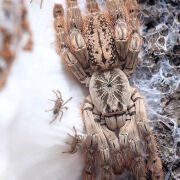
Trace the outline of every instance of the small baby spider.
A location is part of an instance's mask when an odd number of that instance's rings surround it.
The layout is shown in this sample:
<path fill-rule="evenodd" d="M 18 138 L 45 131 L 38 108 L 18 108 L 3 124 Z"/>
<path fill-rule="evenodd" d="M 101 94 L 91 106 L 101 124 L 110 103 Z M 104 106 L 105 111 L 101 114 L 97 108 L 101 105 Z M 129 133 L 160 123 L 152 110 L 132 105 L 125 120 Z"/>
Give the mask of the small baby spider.
<path fill-rule="evenodd" d="M 50 125 L 53 121 L 55 121 L 57 117 L 58 117 L 60 112 L 61 112 L 60 119 L 60 121 L 63 115 L 63 109 L 67 109 L 66 110 L 69 108 L 63 105 L 67 104 L 72 98 L 71 96 L 67 101 L 63 102 L 65 101 L 62 99 L 61 93 L 58 89 L 57 91 L 53 90 L 53 91 L 55 94 L 57 98 L 56 100 L 47 99 L 54 102 L 55 104 L 53 108 L 49 110 L 44 111 L 46 112 L 53 111 L 53 114 L 56 116 L 53 118 L 54 119 L 50 121 Z"/>
<path fill-rule="evenodd" d="M 68 133 L 67 134 L 72 138 L 72 142 L 70 143 L 71 142 L 66 142 L 66 144 L 71 145 L 71 149 L 69 151 L 61 152 L 64 153 L 68 153 L 72 154 L 76 153 L 81 146 L 82 146 L 84 139 L 85 138 L 81 135 L 79 135 L 78 136 L 77 131 L 76 129 L 73 125 L 74 135 L 72 135 Z"/>

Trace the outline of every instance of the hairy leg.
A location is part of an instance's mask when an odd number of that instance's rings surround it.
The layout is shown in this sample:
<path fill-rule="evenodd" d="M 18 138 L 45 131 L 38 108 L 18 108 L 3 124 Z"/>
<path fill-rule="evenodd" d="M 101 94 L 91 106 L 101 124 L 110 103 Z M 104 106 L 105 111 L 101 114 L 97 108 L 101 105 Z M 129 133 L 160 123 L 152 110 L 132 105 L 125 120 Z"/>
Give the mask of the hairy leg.
<path fill-rule="evenodd" d="M 88 11 L 91 13 L 99 11 L 99 9 L 98 4 L 96 0 L 86 0 L 86 3 Z"/>
<path fill-rule="evenodd" d="M 106 4 L 109 14 L 114 25 L 115 37 L 115 41 L 117 50 L 119 55 L 121 59 L 120 58 L 121 64 L 119 65 L 123 64 L 125 59 L 127 55 L 129 42 L 130 35 L 129 26 L 128 28 L 128 23 L 129 19 L 127 9 L 126 9 L 123 1 L 119 0 L 107 0 Z"/>
<path fill-rule="evenodd" d="M 112 162 L 110 154 L 109 146 L 107 142 L 106 138 L 102 130 L 102 128 L 98 122 L 97 126 L 98 136 L 98 149 L 100 156 L 101 173 L 101 180 L 112 180 L 114 179 L 112 167 Z M 118 146 L 118 142 L 116 141 L 117 146 Z"/>
<path fill-rule="evenodd" d="M 135 0 L 125 0 L 124 2 L 128 13 L 129 19 L 128 23 L 129 25 L 130 39 L 127 56 L 126 59 L 125 69 L 124 72 L 128 75 L 130 75 L 134 70 L 138 62 L 138 55 L 140 51 L 142 44 L 142 38 L 140 35 L 139 29 L 140 27 L 138 17 L 137 18 L 138 12 L 138 8 L 137 1 Z"/>
<path fill-rule="evenodd" d="M 146 167 L 145 161 L 143 157 L 139 156 L 137 157 L 136 157 L 133 159 L 132 160 L 130 164 L 129 163 L 129 168 L 132 172 L 136 178 L 136 180 L 146 180 L 147 170 L 145 167 Z"/>
<path fill-rule="evenodd" d="M 115 134 L 115 132 L 108 129 L 107 126 L 103 125 L 101 127 L 104 134 L 109 144 L 112 157 L 113 161 L 112 159 L 112 163 L 113 169 L 115 174 L 121 174 L 123 170 L 124 163 L 119 144 L 118 139 Z"/>
<path fill-rule="evenodd" d="M 96 130 L 96 126 L 93 115 L 93 105 L 92 105 L 90 96 L 89 96 L 85 99 L 85 103 L 83 107 L 83 118 L 87 135 L 85 146 L 85 166 L 83 172 L 83 180 L 94 180 L 95 178 L 95 169 L 96 157 L 97 153 L 98 139 L 98 135 Z"/>
<path fill-rule="evenodd" d="M 94 107 L 91 100 L 90 96 L 88 96 L 85 101 L 85 103 L 83 109 L 83 117 L 87 134 L 86 145 L 86 160 L 83 175 L 84 180 L 91 180 L 95 178 L 95 170 L 96 158 L 95 157 L 98 151 L 100 156 L 101 174 L 101 178 L 102 180 L 106 179 L 109 180 L 113 179 L 112 166 L 110 156 L 109 147 L 106 139 L 102 131 L 102 127 L 101 127 L 99 122 L 100 118 L 94 111 Z"/>
<path fill-rule="evenodd" d="M 134 32 L 131 36 L 130 42 L 129 43 L 128 52 L 127 54 L 125 67 L 124 71 L 128 76 L 133 72 L 136 67 L 136 66 L 138 63 L 138 55 L 140 51 L 142 43 L 142 39 L 140 35 L 138 34 L 140 33 Z"/>
<path fill-rule="evenodd" d="M 82 65 L 83 69 L 85 69 L 89 68 L 88 61 L 88 53 L 85 42 L 83 36 L 82 31 L 83 31 L 82 27 L 83 25 L 81 13 L 79 8 L 78 7 L 77 0 L 66 0 L 67 2 L 67 30 L 69 35 L 70 45 L 72 50 L 74 54 L 77 58 L 81 65 Z"/>
<path fill-rule="evenodd" d="M 124 159 L 124 167 L 125 167 L 131 171 L 136 178 L 136 180 L 145 180 L 146 176 L 146 166 L 143 155 L 142 149 L 143 149 L 141 144 L 139 135 L 136 124 L 134 114 L 129 113 L 127 116 L 127 121 L 125 125 L 120 129 L 119 139 L 120 147 L 122 150 L 122 155 Z"/>
<path fill-rule="evenodd" d="M 155 180 L 162 180 L 163 178 L 163 174 L 161 161 L 159 157 L 158 158 L 157 147 L 156 142 L 152 131 L 147 121 L 147 117 L 145 108 L 144 101 L 141 95 L 135 89 L 132 98 L 135 104 L 136 116 L 136 122 L 139 133 L 141 137 L 142 138 L 143 138 L 145 145 L 145 151 L 147 154 L 147 165 L 148 169 L 152 172 L 152 179 Z"/>
<path fill-rule="evenodd" d="M 59 53 L 61 53 L 63 59 L 66 63 L 70 70 L 79 81 L 87 86 L 88 86 L 89 82 L 89 78 L 85 72 L 82 66 L 74 55 L 71 50 L 71 46 L 69 46 L 67 33 L 64 21 L 64 12 L 63 8 L 61 4 L 55 4 L 54 9 L 54 17 L 55 19 L 54 24 L 56 32 L 57 50 L 58 48 Z"/>

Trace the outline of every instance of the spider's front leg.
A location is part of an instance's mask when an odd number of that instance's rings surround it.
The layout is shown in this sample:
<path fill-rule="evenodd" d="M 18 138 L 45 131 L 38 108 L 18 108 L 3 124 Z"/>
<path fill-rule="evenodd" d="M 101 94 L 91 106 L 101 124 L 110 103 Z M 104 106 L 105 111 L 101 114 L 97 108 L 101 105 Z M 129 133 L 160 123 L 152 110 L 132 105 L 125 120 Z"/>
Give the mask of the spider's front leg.
<path fill-rule="evenodd" d="M 73 52 L 82 66 L 85 71 L 88 67 L 89 69 L 88 60 L 88 53 L 84 39 L 82 33 L 83 29 L 82 28 L 83 25 L 81 13 L 79 7 L 78 9 L 77 0 L 66 0 L 67 2 L 67 30 L 69 35 L 70 45 Z"/>
<path fill-rule="evenodd" d="M 142 39 L 139 33 L 139 24 L 137 16 L 138 11 L 137 4 L 136 0 L 128 0 L 124 1 L 120 0 L 107 0 L 106 6 L 107 6 L 109 13 L 114 25 L 115 37 L 115 41 L 117 50 L 120 57 L 120 65 L 123 65 L 125 70 L 124 71 L 128 76 L 132 73 L 138 61 L 138 55 L 140 51 L 142 43 Z"/>
<path fill-rule="evenodd" d="M 56 33 L 56 38 L 58 51 L 61 53 L 62 57 L 65 61 L 67 65 L 70 69 L 71 71 L 74 75 L 81 83 L 86 85 L 87 87 L 89 83 L 89 78 L 84 70 L 82 65 L 78 60 L 74 54 L 76 54 L 71 52 L 73 52 L 72 47 L 69 42 L 65 26 L 64 19 L 64 12 L 63 8 L 61 4 L 55 4 L 54 9 L 54 15 L 55 21 L 54 21 Z"/>
<path fill-rule="evenodd" d="M 92 103 L 91 97 L 89 96 L 85 99 L 85 103 L 83 109 L 83 117 L 87 135 L 86 144 L 85 149 L 86 147 L 85 166 L 83 174 L 83 179 L 86 180 L 94 180 L 95 178 L 95 164 L 97 159 L 96 157 L 98 151 L 100 156 L 99 162 L 100 160 L 101 170 L 101 179 L 111 180 L 113 179 L 113 175 L 111 161 L 109 147 L 106 139 L 104 135 L 101 127 L 99 122 L 96 121 L 100 121 L 100 116 L 92 111 L 94 111 L 94 106 Z"/>
<path fill-rule="evenodd" d="M 148 125 L 145 107 L 143 98 L 141 96 L 135 89 L 132 98 L 132 99 L 135 104 L 136 116 L 135 115 L 136 120 L 137 128 L 140 135 L 143 140 L 144 140 L 145 144 L 145 150 L 147 154 L 147 165 L 148 169 L 152 172 L 152 180 L 163 180 L 163 176 L 162 165 L 160 158 L 158 157 L 157 148 L 156 142 L 152 131 L 149 125 Z"/>

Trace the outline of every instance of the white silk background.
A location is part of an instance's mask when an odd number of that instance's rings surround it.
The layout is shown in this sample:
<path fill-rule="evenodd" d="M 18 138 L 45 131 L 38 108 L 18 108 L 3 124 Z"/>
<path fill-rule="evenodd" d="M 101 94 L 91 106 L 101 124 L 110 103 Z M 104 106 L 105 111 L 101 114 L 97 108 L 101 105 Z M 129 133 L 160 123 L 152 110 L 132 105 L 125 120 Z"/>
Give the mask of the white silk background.
<path fill-rule="evenodd" d="M 67 132 L 73 134 L 72 127 L 75 126 L 79 133 L 83 133 L 83 124 L 81 114 L 81 107 L 87 91 L 65 71 L 64 66 L 56 52 L 55 47 L 55 33 L 53 27 L 53 7 L 55 2 L 66 4 L 61 0 L 44 0 L 42 9 L 39 8 L 40 1 L 36 0 L 31 4 L 26 0 L 26 4 L 28 11 L 28 17 L 33 34 L 34 47 L 32 52 L 19 51 L 11 70 L 6 86 L 0 93 L 0 176 L 0 180 L 77 180 L 81 179 L 81 174 L 84 160 L 81 153 L 77 153 L 73 155 L 66 154 L 62 154 L 63 151 L 68 150 L 69 146 L 64 142 L 72 140 L 67 136 Z M 49 124 L 53 117 L 52 111 L 48 113 L 44 111 L 52 108 L 54 104 L 47 99 L 55 99 L 52 89 L 59 89 L 62 93 L 63 99 L 66 100 L 71 96 L 74 98 L 67 105 L 69 109 L 65 112 L 61 122 L 56 121 L 52 124 Z M 83 10 L 84 5 L 84 1 L 80 0 L 80 5 Z"/>

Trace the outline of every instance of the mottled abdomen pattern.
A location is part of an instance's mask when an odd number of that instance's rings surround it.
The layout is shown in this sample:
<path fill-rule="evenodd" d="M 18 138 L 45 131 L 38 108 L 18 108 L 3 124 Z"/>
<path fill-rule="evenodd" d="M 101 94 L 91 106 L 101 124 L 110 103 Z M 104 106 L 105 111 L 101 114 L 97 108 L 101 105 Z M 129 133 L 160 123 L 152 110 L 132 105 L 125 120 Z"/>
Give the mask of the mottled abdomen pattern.
<path fill-rule="evenodd" d="M 99 13 L 92 13 L 88 18 L 85 25 L 85 33 L 84 31 L 85 39 L 86 43 L 89 54 L 89 61 L 91 68 L 95 71 L 99 71 L 113 68 L 117 66 L 118 64 L 117 52 L 116 50 L 115 43 L 112 30 L 104 15 Z"/>

